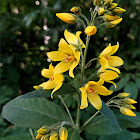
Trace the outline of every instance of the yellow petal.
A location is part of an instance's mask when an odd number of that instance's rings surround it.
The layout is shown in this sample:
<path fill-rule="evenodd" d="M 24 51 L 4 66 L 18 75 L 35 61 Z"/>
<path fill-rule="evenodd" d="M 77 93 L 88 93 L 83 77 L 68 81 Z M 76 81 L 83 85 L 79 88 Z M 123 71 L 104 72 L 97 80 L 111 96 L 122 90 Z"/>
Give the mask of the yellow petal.
<path fill-rule="evenodd" d="M 120 112 L 126 115 L 131 116 L 136 116 L 136 114 L 131 110 L 125 107 L 121 107 L 120 110 Z"/>
<path fill-rule="evenodd" d="M 115 53 L 119 48 L 119 42 L 117 42 L 117 45 L 112 46 L 112 50 L 111 51 L 108 55 L 111 55 Z"/>
<path fill-rule="evenodd" d="M 64 83 L 61 83 L 57 85 L 53 90 L 51 94 L 51 98 L 53 99 L 53 93 L 59 89 L 62 85 Z"/>
<path fill-rule="evenodd" d="M 85 45 L 82 40 L 81 41 L 80 35 L 82 32 L 81 31 L 77 31 L 76 33 L 76 37 L 80 40 L 79 41 L 82 46 L 82 48 L 85 48 Z"/>
<path fill-rule="evenodd" d="M 96 85 L 95 86 L 94 84 L 93 89 L 98 92 L 98 94 L 105 96 L 107 96 L 113 93 L 114 92 L 107 89 L 107 88 L 101 85 L 102 86 Z"/>
<path fill-rule="evenodd" d="M 50 78 L 53 74 L 49 69 L 43 69 L 41 72 L 42 76 L 46 78 Z"/>
<path fill-rule="evenodd" d="M 111 44 L 109 44 L 101 53 L 99 57 L 105 56 L 103 57 L 109 56 L 109 55 L 112 50 Z"/>
<path fill-rule="evenodd" d="M 115 86 L 116 89 L 117 87 L 117 85 L 112 81 L 107 81 L 109 80 L 106 81 L 104 82 L 111 83 Z"/>
<path fill-rule="evenodd" d="M 114 80 L 115 79 L 119 77 L 119 76 L 116 72 L 109 70 L 105 70 L 104 72 L 100 74 L 100 77 L 103 78 L 104 81 Z"/>
<path fill-rule="evenodd" d="M 73 53 L 72 49 L 70 48 L 66 41 L 62 38 L 61 39 L 59 43 L 59 51 L 62 51 L 68 54 L 72 55 Z"/>
<path fill-rule="evenodd" d="M 81 104 L 80 109 L 83 109 L 87 107 L 88 105 L 87 98 L 87 94 L 86 89 L 87 88 L 84 87 L 80 88 L 81 94 L 82 92 L 81 99 Z"/>
<path fill-rule="evenodd" d="M 46 82 L 45 83 L 43 89 L 46 89 L 47 90 L 55 88 L 57 85 L 53 79 L 53 81 L 49 80 Z"/>
<path fill-rule="evenodd" d="M 62 51 L 51 51 L 53 52 L 48 52 L 47 55 L 52 61 L 61 61 L 65 59 L 66 57 L 66 53 L 65 53 Z"/>
<path fill-rule="evenodd" d="M 102 102 L 98 94 L 96 93 L 90 94 L 92 93 L 87 92 L 87 95 L 90 102 L 97 110 L 100 110 L 102 107 Z"/>
<path fill-rule="evenodd" d="M 125 98 L 123 101 L 128 104 L 136 104 L 138 102 L 134 100 L 135 99 Z"/>
<path fill-rule="evenodd" d="M 120 70 L 118 68 L 112 67 L 108 67 L 108 68 L 113 70 L 117 72 L 119 73 L 117 74 L 120 74 Z"/>
<path fill-rule="evenodd" d="M 104 57 L 100 57 L 99 62 L 103 68 L 104 66 L 105 69 L 110 67 L 109 66 L 107 59 Z"/>
<path fill-rule="evenodd" d="M 65 72 L 70 69 L 70 68 L 72 64 L 72 62 L 62 62 L 64 61 L 61 62 L 55 66 L 54 71 L 55 76 L 57 74 L 59 74 Z"/>
<path fill-rule="evenodd" d="M 74 68 L 78 65 L 78 61 L 76 60 L 75 59 L 70 67 L 69 73 L 70 77 L 74 78 L 74 76 L 73 72 Z"/>
<path fill-rule="evenodd" d="M 41 87 L 43 88 L 46 83 L 47 82 L 43 82 L 42 84 L 35 86 L 32 87 L 37 90 Z"/>
<path fill-rule="evenodd" d="M 62 74 L 58 74 L 54 76 L 54 80 L 56 84 L 57 84 L 61 83 L 64 79 L 64 76 Z"/>
<path fill-rule="evenodd" d="M 97 32 L 97 28 L 94 26 L 87 26 L 85 30 L 85 32 L 88 36 L 92 36 L 93 35 Z"/>
<path fill-rule="evenodd" d="M 66 30 L 64 31 L 64 35 L 66 39 L 69 44 L 73 44 L 78 45 L 78 39 L 75 35 L 71 33 Z"/>
<path fill-rule="evenodd" d="M 123 61 L 120 57 L 116 56 L 110 56 L 110 59 L 108 61 L 107 59 L 109 66 L 114 66 L 114 67 L 123 65 L 124 62 Z"/>

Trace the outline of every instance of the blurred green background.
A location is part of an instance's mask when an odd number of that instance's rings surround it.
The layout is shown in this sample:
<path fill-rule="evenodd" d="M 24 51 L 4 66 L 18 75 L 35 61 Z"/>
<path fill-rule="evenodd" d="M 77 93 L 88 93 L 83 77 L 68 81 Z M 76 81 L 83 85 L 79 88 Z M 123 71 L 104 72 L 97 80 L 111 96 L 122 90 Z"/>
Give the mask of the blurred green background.
<path fill-rule="evenodd" d="M 67 29 L 72 32 L 76 32 L 78 30 L 82 30 L 81 24 L 71 25 L 65 23 L 56 17 L 55 14 L 59 12 L 68 12 L 72 6 L 80 6 L 84 14 L 89 18 L 89 11 L 90 7 L 93 7 L 91 0 L 45 0 L 0 0 L 0 44 L 1 48 L 0 67 L 0 106 L 2 110 L 3 105 L 12 99 L 20 95 L 28 92 L 33 90 L 32 86 L 40 83 L 46 80 L 41 76 L 40 72 L 42 68 L 47 68 L 49 64 L 50 60 L 47 58 L 46 54 L 48 51 L 57 50 L 60 38 L 64 37 L 64 30 Z M 119 6 L 124 8 L 128 11 L 120 16 L 123 16 L 123 21 L 115 27 L 110 29 L 106 29 L 105 27 L 101 27 L 96 34 L 97 35 L 91 37 L 91 39 L 87 61 L 94 57 L 97 57 L 100 53 L 110 42 L 114 45 L 118 42 L 120 43 L 120 48 L 116 54 L 123 58 L 125 62 L 121 69 L 122 74 L 120 76 L 121 78 L 115 81 L 119 87 L 115 90 L 113 86 L 109 87 L 116 92 L 121 91 L 130 92 L 133 99 L 139 100 L 138 94 L 140 91 L 140 29 L 139 22 L 140 24 L 140 17 L 138 11 L 140 11 L 140 0 L 127 0 L 123 1 L 119 0 L 114 0 L 114 2 L 118 2 Z M 4 140 L 15 140 L 14 134 L 18 134 L 21 136 L 18 140 L 23 136 L 22 140 L 26 135 L 30 137 L 29 131 L 25 129 L 13 127 L 13 125 L 3 119 L 0 114 L 0 139 L 5 138 Z M 67 96 L 67 103 L 71 110 L 72 111 L 76 104 L 73 100 L 71 96 Z M 92 67 L 87 70 L 87 75 L 89 75 L 93 72 L 98 65 L 94 66 L 92 63 Z M 93 138 L 89 134 L 85 134 L 87 139 L 92 140 Z M 85 43 L 85 37 L 84 32 L 81 37 Z M 78 81 L 78 79 L 74 79 L 75 85 Z M 137 103 L 137 110 L 139 111 L 140 107 Z M 76 74 L 78 70 L 75 70 L 75 74 Z M 77 77 L 79 76 L 77 73 Z"/>

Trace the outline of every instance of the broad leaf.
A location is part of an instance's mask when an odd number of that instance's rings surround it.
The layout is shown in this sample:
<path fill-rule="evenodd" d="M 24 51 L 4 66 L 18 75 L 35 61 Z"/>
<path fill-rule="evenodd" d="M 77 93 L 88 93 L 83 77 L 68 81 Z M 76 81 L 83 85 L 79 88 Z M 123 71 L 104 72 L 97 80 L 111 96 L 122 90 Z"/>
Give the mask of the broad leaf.
<path fill-rule="evenodd" d="M 10 136 L 2 137 L 0 139 L 3 140 L 32 140 L 31 137 L 22 136 L 18 135 L 14 135 Z"/>
<path fill-rule="evenodd" d="M 115 115 L 111 109 L 102 101 L 102 106 L 101 110 L 99 110 L 102 115 L 109 119 L 111 123 L 112 123 L 116 126 L 121 130 L 121 129 Z"/>
<path fill-rule="evenodd" d="M 68 140 L 81 140 L 80 135 L 80 134 L 77 128 L 76 127 L 74 128 L 69 129 L 68 135 L 69 133 Z"/>
<path fill-rule="evenodd" d="M 44 98 L 37 98 L 23 99 L 15 98 L 15 99 L 6 104 L 3 109 L 2 114 L 4 118 L 16 125 L 21 127 L 34 128 L 38 129 L 39 128 L 44 125 L 48 125 L 49 126 L 56 123 L 63 121 L 69 121 L 69 118 L 65 111 L 56 104 Z"/>
<path fill-rule="evenodd" d="M 102 136 L 97 140 L 134 140 L 133 136 L 132 136 L 131 132 L 127 131 L 129 130 L 124 130 L 121 132 L 113 135 L 107 136 Z"/>

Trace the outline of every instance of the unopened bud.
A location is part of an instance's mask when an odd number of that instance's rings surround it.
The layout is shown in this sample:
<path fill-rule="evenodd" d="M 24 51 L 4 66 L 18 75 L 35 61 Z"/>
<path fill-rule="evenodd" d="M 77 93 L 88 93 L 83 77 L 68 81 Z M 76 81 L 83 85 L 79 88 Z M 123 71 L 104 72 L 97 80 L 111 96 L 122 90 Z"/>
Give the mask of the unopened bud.
<path fill-rule="evenodd" d="M 119 19 L 120 19 L 120 17 L 116 15 L 111 15 L 105 14 L 103 17 L 104 21 L 108 22 L 113 21 Z"/>
<path fill-rule="evenodd" d="M 109 6 L 112 2 L 114 0 L 105 0 L 104 3 L 105 6 Z"/>
<path fill-rule="evenodd" d="M 123 103 L 132 104 L 136 104 L 138 102 L 133 99 L 127 98 L 126 98 L 122 100 L 125 102 Z"/>
<path fill-rule="evenodd" d="M 119 93 L 118 96 L 120 98 L 124 98 L 130 95 L 129 93 Z"/>
<path fill-rule="evenodd" d="M 63 21 L 67 23 L 73 24 L 77 22 L 77 18 L 74 14 L 66 13 L 58 13 L 55 15 Z"/>
<path fill-rule="evenodd" d="M 133 105 L 125 104 L 124 107 L 131 109 L 136 109 Z"/>
<path fill-rule="evenodd" d="M 58 132 L 53 132 L 50 136 L 49 140 L 58 140 Z"/>
<path fill-rule="evenodd" d="M 122 20 L 122 18 L 120 18 L 118 19 L 110 22 L 106 22 L 105 25 L 106 27 L 111 28 L 115 26 L 121 22 Z"/>
<path fill-rule="evenodd" d="M 60 140 L 67 140 L 68 136 L 68 132 L 66 128 L 65 127 L 61 127 L 63 128 L 60 128 L 59 132 Z"/>
<path fill-rule="evenodd" d="M 103 15 L 105 13 L 105 9 L 101 7 L 100 6 L 98 13 L 98 15 Z"/>
<path fill-rule="evenodd" d="M 92 36 L 93 35 L 97 32 L 97 28 L 94 26 L 87 26 L 85 30 L 85 32 L 88 36 Z"/>
<path fill-rule="evenodd" d="M 116 8 L 118 4 L 116 3 L 111 3 L 108 8 L 109 11 L 110 9 L 110 11 Z"/>
<path fill-rule="evenodd" d="M 41 140 L 49 140 L 50 135 L 48 134 L 43 136 L 42 135 Z"/>
<path fill-rule="evenodd" d="M 95 6 L 99 6 L 101 1 L 102 0 L 93 0 Z"/>
<path fill-rule="evenodd" d="M 79 7 L 74 7 L 70 9 L 70 11 L 77 15 L 81 15 L 82 11 L 81 13 L 81 8 Z"/>
<path fill-rule="evenodd" d="M 43 135 L 47 134 L 49 132 L 49 128 L 46 126 L 44 126 L 40 128 L 37 132 L 38 134 Z"/>
<path fill-rule="evenodd" d="M 36 139 L 40 139 L 42 136 L 43 135 L 37 134 Z"/>
<path fill-rule="evenodd" d="M 120 112 L 126 115 L 131 116 L 136 116 L 136 114 L 131 110 L 125 107 L 120 107 Z"/>
<path fill-rule="evenodd" d="M 113 14 L 120 14 L 126 12 L 126 10 L 120 7 L 116 7 L 115 9 L 110 12 Z"/>

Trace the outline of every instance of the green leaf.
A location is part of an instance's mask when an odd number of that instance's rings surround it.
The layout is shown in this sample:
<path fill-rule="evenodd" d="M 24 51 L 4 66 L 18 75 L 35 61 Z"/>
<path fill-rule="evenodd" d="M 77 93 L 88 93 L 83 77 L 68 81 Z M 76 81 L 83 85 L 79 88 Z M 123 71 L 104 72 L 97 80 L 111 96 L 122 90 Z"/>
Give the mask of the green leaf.
<path fill-rule="evenodd" d="M 102 136 L 97 140 L 134 140 L 132 135 L 128 130 L 124 130 L 121 132 L 113 135 L 107 136 Z"/>
<path fill-rule="evenodd" d="M 140 133 L 132 132 L 131 133 L 134 139 L 140 139 Z"/>
<path fill-rule="evenodd" d="M 2 137 L 0 139 L 3 140 L 32 140 L 31 137 L 22 136 L 18 135 L 14 135 L 10 136 Z"/>
<path fill-rule="evenodd" d="M 75 126 L 74 128 L 69 129 L 68 135 L 69 133 L 68 140 L 81 140 L 79 131 L 78 130 Z"/>
<path fill-rule="evenodd" d="M 128 96 L 134 99 L 137 99 L 138 95 L 138 89 L 135 83 L 131 81 L 131 82 L 126 83 L 124 88 L 124 92 L 126 92 L 130 93 L 130 96 Z"/>
<path fill-rule="evenodd" d="M 136 77 L 135 81 L 137 88 L 139 88 L 140 90 L 140 77 Z"/>
<path fill-rule="evenodd" d="M 106 117 L 106 118 L 110 120 L 111 123 L 118 127 L 118 129 L 122 130 L 121 129 L 119 125 L 115 115 L 111 109 L 102 101 L 102 106 L 101 110 L 99 110 L 102 115 Z"/>
<path fill-rule="evenodd" d="M 6 104 L 3 108 L 2 114 L 4 118 L 16 125 L 21 127 L 32 128 L 33 128 L 37 129 L 44 125 L 44 124 L 49 126 L 56 123 L 63 121 L 68 121 L 70 120 L 68 116 L 63 109 L 53 102 L 50 101 L 44 98 L 37 98 L 23 99 L 15 98 L 15 99 Z"/>

